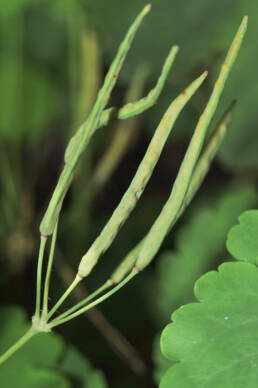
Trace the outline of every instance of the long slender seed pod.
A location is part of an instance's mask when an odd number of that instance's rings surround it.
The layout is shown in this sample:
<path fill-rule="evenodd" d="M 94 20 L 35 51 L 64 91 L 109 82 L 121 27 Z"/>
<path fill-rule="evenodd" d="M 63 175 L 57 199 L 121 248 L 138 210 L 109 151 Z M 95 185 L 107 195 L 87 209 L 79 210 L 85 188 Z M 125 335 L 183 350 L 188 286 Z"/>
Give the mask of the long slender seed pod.
<path fill-rule="evenodd" d="M 226 111 L 221 119 L 217 128 L 207 145 L 202 154 L 197 164 L 195 169 L 188 189 L 187 194 L 183 203 L 179 216 L 180 217 L 181 215 L 192 200 L 202 183 L 209 170 L 211 164 L 226 133 L 228 128 L 231 121 L 233 110 L 237 102 L 234 100 Z"/>
<path fill-rule="evenodd" d="M 118 232 L 120 226 L 124 223 L 139 199 L 150 177 L 175 121 L 182 109 L 207 76 L 207 72 L 205 72 L 194 81 L 173 101 L 164 115 L 151 141 L 143 159 L 128 189 L 122 198 L 119 204 L 113 213 L 110 219 L 100 234 L 94 242 L 86 254 L 82 258 L 79 266 L 77 275 L 71 285 L 61 297 L 47 315 L 45 319 L 49 319 L 82 279 L 88 275 L 97 263 L 100 255 L 108 249 Z"/>
<path fill-rule="evenodd" d="M 195 169 L 183 204 L 177 218 L 176 218 L 171 226 L 172 227 L 184 211 L 193 198 L 196 192 L 199 188 L 205 177 L 221 143 L 224 137 L 230 123 L 233 109 L 234 109 L 236 101 L 233 101 L 223 116 L 217 128 L 200 158 Z M 132 271 L 135 266 L 136 261 L 147 236 L 146 236 L 128 253 L 122 262 L 111 275 L 109 280 L 101 287 L 82 301 L 80 302 L 51 322 L 53 326 L 49 325 L 52 327 L 61 324 L 68 320 L 73 319 L 74 315 L 68 316 L 76 310 L 76 316 L 84 312 L 90 309 L 90 305 L 86 306 L 79 310 L 79 308 L 91 300 L 101 292 L 115 284 L 121 283 L 127 274 L 132 270 L 130 280 L 139 272 L 136 271 Z M 92 303 L 95 305 L 100 302 L 99 299 Z M 102 297 L 107 299 L 107 293 Z M 63 319 L 67 317 L 67 320 Z"/>
<path fill-rule="evenodd" d="M 230 123 L 233 109 L 235 105 L 235 101 L 233 101 L 223 116 L 217 128 L 209 141 L 200 158 L 197 164 L 192 177 L 184 202 L 178 215 L 173 224 L 171 224 L 171 228 L 182 214 L 195 195 L 202 183 L 216 154 L 219 147 L 226 133 L 228 127 Z M 120 282 L 133 268 L 139 255 L 141 249 L 145 239 L 146 235 L 125 257 L 122 261 L 110 276 L 110 284 L 114 283 L 116 284 Z"/>
<path fill-rule="evenodd" d="M 71 127 L 73 130 L 86 120 L 95 101 L 96 96 L 101 84 L 101 62 L 100 49 L 96 31 L 87 27 L 80 33 L 80 51 L 81 61 L 80 72 L 78 79 L 80 86 L 78 93 L 79 94 L 78 98 L 74 98 L 73 111 L 75 112 Z"/>
<path fill-rule="evenodd" d="M 93 189 L 95 193 L 101 190 L 110 177 L 124 155 L 129 150 L 130 142 L 138 129 L 139 115 L 127 120 L 119 121 L 114 131 L 112 139 L 110 143 L 93 172 L 92 183 Z M 126 92 L 125 99 L 126 102 L 137 100 L 143 94 L 143 90 L 146 82 L 146 79 L 149 74 L 149 68 L 145 66 L 138 66 L 132 78 L 132 79 Z"/>
<path fill-rule="evenodd" d="M 87 311 L 109 297 L 117 291 L 135 276 L 138 274 L 138 262 L 136 260 L 142 249 L 148 237 L 148 235 L 139 242 L 131 252 L 127 255 L 123 261 L 113 273 L 110 278 L 109 282 L 104 283 L 104 285 L 94 293 L 93 292 L 92 297 L 96 296 L 101 289 L 101 291 L 115 283 L 118 285 L 93 302 L 79 309 L 78 308 L 88 301 L 84 300 L 50 323 L 51 328 L 66 322 Z M 192 179 L 180 211 L 177 216 L 170 225 L 171 228 L 183 212 L 192 199 L 202 182 L 217 151 L 220 144 L 223 139 L 231 119 L 233 109 L 235 105 L 235 100 L 233 102 L 223 116 L 218 127 L 201 156 L 193 174 Z M 127 275 L 129 271 L 131 274 Z"/>
<path fill-rule="evenodd" d="M 133 268 L 134 267 L 140 251 L 143 245 L 146 236 L 140 240 L 131 251 L 127 254 L 123 260 L 117 267 L 113 272 L 110 277 L 111 282 L 110 283 L 112 282 L 116 284 L 120 282 Z"/>
<path fill-rule="evenodd" d="M 162 68 L 162 70 L 157 82 L 154 88 L 149 92 L 147 96 L 135 102 L 128 103 L 121 108 L 112 107 L 107 109 L 102 112 L 98 125 L 95 129 L 91 134 L 91 137 L 96 130 L 106 125 L 115 117 L 123 120 L 139 114 L 151 107 L 157 100 L 163 88 L 179 48 L 178 46 L 173 46 L 170 51 L 168 55 Z M 70 160 L 75 148 L 78 147 L 82 137 L 86 123 L 81 125 L 81 126 L 69 142 L 65 152 L 65 162 Z"/>
<path fill-rule="evenodd" d="M 143 112 L 153 106 L 157 100 L 160 95 L 172 66 L 179 48 L 176 44 L 170 50 L 168 55 L 162 68 L 161 73 L 154 88 L 144 97 L 135 102 L 128 103 L 118 110 L 117 115 L 118 119 L 126 119 L 139 114 Z M 107 124 L 114 115 L 114 111 L 118 109 L 113 107 L 104 111 L 100 119 L 99 126 L 101 127 Z"/>
<path fill-rule="evenodd" d="M 136 263 L 136 267 L 141 271 L 151 261 L 159 249 L 174 220 L 177 216 L 184 201 L 187 190 L 189 186 L 193 171 L 200 153 L 208 126 L 214 114 L 226 81 L 239 50 L 247 27 L 247 17 L 244 17 L 227 55 L 207 105 L 199 120 L 183 161 L 180 167 L 178 175 L 172 189 L 169 199 L 164 206 L 159 216 L 151 228 L 143 245 Z"/>
<path fill-rule="evenodd" d="M 124 39 L 120 45 L 116 56 L 105 78 L 104 83 L 98 94 L 96 101 L 87 121 L 83 128 L 81 139 L 77 146 L 70 151 L 70 156 L 65 165 L 53 194 L 46 212 L 40 226 L 40 233 L 47 236 L 52 234 L 61 208 L 63 198 L 70 185 L 73 173 L 79 158 L 86 146 L 89 138 L 98 125 L 102 113 L 109 99 L 112 90 L 114 86 L 126 56 L 130 48 L 133 39 L 144 17 L 150 10 L 150 5 L 146 5 L 129 29 Z"/>
<path fill-rule="evenodd" d="M 113 241 L 118 232 L 119 229 L 128 217 L 135 206 L 152 174 L 154 168 L 158 160 L 170 132 L 180 112 L 207 76 L 207 72 L 204 72 L 199 78 L 194 81 L 173 101 L 164 115 L 154 134 L 152 139 L 132 181 L 117 207 L 113 213 L 110 219 L 100 234 L 96 239 L 86 254 L 82 258 L 79 266 L 78 273 L 79 276 L 84 277 L 88 275 L 96 264 L 101 254 L 106 251 Z"/>

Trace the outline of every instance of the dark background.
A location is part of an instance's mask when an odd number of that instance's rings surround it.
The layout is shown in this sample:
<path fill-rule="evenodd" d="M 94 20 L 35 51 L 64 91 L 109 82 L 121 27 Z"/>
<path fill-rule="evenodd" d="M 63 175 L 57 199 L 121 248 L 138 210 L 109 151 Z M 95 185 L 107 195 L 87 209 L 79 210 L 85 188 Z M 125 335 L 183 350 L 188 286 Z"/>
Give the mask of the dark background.
<path fill-rule="evenodd" d="M 209 77 L 191 100 L 181 115 L 142 198 L 126 224 L 85 285 L 88 290 L 93 290 L 105 280 L 120 260 L 148 230 L 169 194 L 194 127 L 207 101 L 220 65 L 243 16 L 249 13 L 249 27 L 238 59 L 234 67 L 210 130 L 212 130 L 226 108 L 234 98 L 238 101 L 230 129 L 214 163 L 197 197 L 182 219 L 166 239 L 156 260 L 145 272 L 100 307 L 102 313 L 131 343 L 146 366 L 146 371 L 133 370 L 120 354 L 116 354 L 107 342 L 108 332 L 101 334 L 94 324 L 83 316 L 57 329 L 67 343 L 76 346 L 93 365 L 103 371 L 110 387 L 153 387 L 162 363 L 153 347 L 154 338 L 169 320 L 171 312 L 183 303 L 192 301 L 192 284 L 203 272 L 216 267 L 221 260 L 230 256 L 225 252 L 226 233 L 242 210 L 256 206 L 255 184 L 257 179 L 258 153 L 257 107 L 258 87 L 257 65 L 258 3 L 254 0 L 181 0 L 154 0 L 152 9 L 138 32 L 111 98 L 110 105 L 121 106 L 130 85 L 142 97 L 153 87 L 171 45 L 179 44 L 180 50 L 161 96 L 155 106 L 121 128 L 124 123 L 113 123 L 97 132 L 80 163 L 73 186 L 66 198 L 59 228 L 57 262 L 52 278 L 51 301 L 55 301 L 65 288 L 62 273 L 63 259 L 75 272 L 80 258 L 101 230 L 128 186 L 145 151 L 151 136 L 167 107 L 180 91 L 205 70 L 209 69 Z M 63 153 L 68 139 L 80 123 L 85 120 L 104 76 L 129 25 L 146 2 L 138 0 L 126 1 L 57 0 L 51 1 L 13 0 L 0 4 L 0 215 L 0 247 L 1 251 L 0 296 L 2 304 L 16 304 L 24 307 L 30 317 L 33 313 L 37 250 L 39 237 L 38 228 L 63 162 Z M 120 130 L 131 132 L 119 162 L 114 167 L 107 182 L 96 183 L 94 179 L 97 167 L 115 135 Z M 191 270 L 186 260 L 186 271 L 178 271 L 183 280 L 174 286 L 167 273 L 167 257 L 176 261 L 180 255 L 201 257 L 199 247 L 205 259 Z M 204 253 L 202 234 L 210 232 Z M 191 247 L 192 231 L 196 231 L 196 249 Z M 182 254 L 188 243 L 190 253 Z"/>

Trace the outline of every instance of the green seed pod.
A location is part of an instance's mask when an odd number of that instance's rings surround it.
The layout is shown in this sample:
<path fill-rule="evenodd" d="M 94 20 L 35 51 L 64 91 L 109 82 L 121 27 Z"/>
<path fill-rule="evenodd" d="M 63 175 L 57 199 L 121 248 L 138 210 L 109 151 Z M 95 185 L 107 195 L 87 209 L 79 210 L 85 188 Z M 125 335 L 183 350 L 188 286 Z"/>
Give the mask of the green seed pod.
<path fill-rule="evenodd" d="M 235 100 L 230 106 L 223 116 L 217 128 L 214 132 L 198 162 L 195 169 L 183 204 L 177 218 L 175 220 L 171 225 L 170 230 L 175 223 L 185 210 L 188 205 L 191 201 L 202 183 L 205 177 L 221 143 L 224 137 L 228 127 L 231 120 L 232 112 L 235 105 Z M 133 268 L 139 255 L 141 249 L 145 240 L 146 236 L 126 255 L 126 256 L 111 275 L 110 280 L 114 283 L 119 283 Z"/>
<path fill-rule="evenodd" d="M 199 87 L 207 76 L 207 72 L 204 72 L 199 78 L 194 81 L 173 101 L 164 115 L 160 123 L 155 132 L 143 159 L 129 187 L 106 225 L 99 236 L 96 239 L 86 254 L 82 258 L 79 266 L 78 273 L 80 276 L 84 277 L 88 275 L 96 264 L 101 254 L 106 251 L 113 241 L 120 228 L 128 217 L 135 206 L 151 176 L 154 168 L 158 160 L 170 132 L 179 114 L 194 93 Z"/>
<path fill-rule="evenodd" d="M 40 226 L 40 233 L 47 236 L 52 234 L 61 208 L 63 199 L 71 183 L 73 173 L 79 158 L 85 148 L 90 137 L 97 127 L 102 113 L 108 101 L 126 56 L 130 48 L 133 39 L 144 17 L 150 10 L 150 5 L 146 5 L 137 17 L 129 29 L 124 39 L 120 45 L 116 56 L 105 78 L 104 83 L 98 94 L 96 101 L 87 121 L 79 130 L 80 136 L 80 140 L 77 144 L 75 139 L 73 141 L 74 145 L 76 142 L 76 147 L 72 147 L 69 152 L 69 157 L 58 182 Z"/>
<path fill-rule="evenodd" d="M 178 46 L 173 46 L 170 51 L 163 66 L 160 76 L 154 88 L 150 91 L 146 97 L 142 98 L 135 102 L 128 103 L 121 108 L 112 107 L 104 110 L 101 115 L 98 125 L 95 129 L 91 134 L 91 137 L 96 130 L 106 125 L 111 121 L 113 117 L 123 120 L 132 117 L 141 113 L 153 106 L 157 100 L 160 95 L 164 85 L 174 61 L 176 55 L 178 51 Z M 66 149 L 65 154 L 65 163 L 70 161 L 75 149 L 77 148 L 80 143 L 85 129 L 86 123 L 82 124 L 75 134 L 71 139 Z"/>
<path fill-rule="evenodd" d="M 214 86 L 211 96 L 205 109 L 199 120 L 192 138 L 181 166 L 177 177 L 168 200 L 164 206 L 159 216 L 156 220 L 146 238 L 136 263 L 136 267 L 141 270 L 150 263 L 159 249 L 171 226 L 171 225 L 178 216 L 190 183 L 192 174 L 199 156 L 204 140 L 207 129 L 215 112 L 222 92 L 241 45 L 247 26 L 247 17 L 244 17 L 226 57 L 225 61 L 221 68 L 219 76 Z"/>

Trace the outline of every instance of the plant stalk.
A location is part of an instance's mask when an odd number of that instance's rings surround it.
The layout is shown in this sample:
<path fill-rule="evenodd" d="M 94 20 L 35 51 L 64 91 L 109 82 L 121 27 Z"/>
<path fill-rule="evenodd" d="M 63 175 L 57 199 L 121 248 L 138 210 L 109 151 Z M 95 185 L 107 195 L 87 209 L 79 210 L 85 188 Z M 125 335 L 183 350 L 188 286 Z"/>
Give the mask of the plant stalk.
<path fill-rule="evenodd" d="M 44 289 L 43 303 L 43 307 L 42 309 L 43 315 L 47 315 L 48 309 L 48 299 L 50 283 L 52 269 L 53 265 L 53 261 L 55 249 L 56 241 L 57 237 L 58 221 L 57 221 L 52 238 L 51 243 L 50 251 L 48 261 L 48 263 L 46 275 Z"/>
<path fill-rule="evenodd" d="M 71 314 L 62 319 L 58 320 L 60 319 L 55 320 L 55 322 L 50 322 L 49 324 L 49 328 L 52 328 L 68 321 L 84 313 L 97 305 L 108 298 L 116 292 L 131 280 L 138 272 L 138 270 L 132 270 L 132 272 L 122 281 L 112 289 L 91 303 Z"/>
<path fill-rule="evenodd" d="M 55 322 L 69 315 L 83 306 L 108 288 L 111 287 L 112 283 L 111 282 L 107 282 L 105 283 L 92 293 L 90 294 L 82 300 L 72 307 L 63 313 L 53 320 L 50 322 Z"/>
<path fill-rule="evenodd" d="M 74 279 L 70 286 L 67 289 L 57 302 L 45 317 L 44 321 L 47 322 L 56 311 L 62 304 L 66 299 L 79 283 L 82 279 L 81 277 L 77 275 Z"/>
<path fill-rule="evenodd" d="M 37 275 L 36 294 L 36 304 L 35 315 L 38 319 L 40 315 L 41 293 L 42 271 L 43 260 L 45 248 L 46 247 L 47 237 L 41 235 L 40 240 L 40 245 L 38 259 Z"/>
<path fill-rule="evenodd" d="M 27 342 L 36 334 L 39 332 L 32 327 L 15 343 L 4 353 L 0 356 L 0 365 L 2 364 L 17 351 Z"/>

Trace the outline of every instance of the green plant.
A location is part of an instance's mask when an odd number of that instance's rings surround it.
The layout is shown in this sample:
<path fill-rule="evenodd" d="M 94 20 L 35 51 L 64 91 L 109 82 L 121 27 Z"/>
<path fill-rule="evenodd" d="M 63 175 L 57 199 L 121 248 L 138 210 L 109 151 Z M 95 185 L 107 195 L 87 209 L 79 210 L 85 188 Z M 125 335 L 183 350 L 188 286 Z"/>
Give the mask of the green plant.
<path fill-rule="evenodd" d="M 32 319 L 32 326 L 19 340 L 0 357 L 1 364 L 32 337 L 41 332 L 49 332 L 52 328 L 70 320 L 92 308 L 112 295 L 133 278 L 151 262 L 166 236 L 191 200 L 199 187 L 209 168 L 211 162 L 224 136 L 230 120 L 233 104 L 229 107 L 207 145 L 202 154 L 201 153 L 207 130 L 216 109 L 225 84 L 242 42 L 247 26 L 247 17 L 244 18 L 229 50 L 220 72 L 209 100 L 198 122 L 169 197 L 162 210 L 148 233 L 125 258 L 107 281 L 99 288 L 85 299 L 52 320 L 53 315 L 84 277 L 88 276 L 98 262 L 99 258 L 111 245 L 119 230 L 134 208 L 150 178 L 175 121 L 186 104 L 208 75 L 206 71 L 189 85 L 169 106 L 155 132 L 143 159 L 131 183 L 105 227 L 90 248 L 82 258 L 78 268 L 78 272 L 71 284 L 53 307 L 49 311 L 48 304 L 49 288 L 57 235 L 59 215 L 62 207 L 63 200 L 72 182 L 78 161 L 95 131 L 109 122 L 115 117 L 119 119 L 125 119 L 136 115 L 146 110 L 154 104 L 159 96 L 178 50 L 178 46 L 173 46 L 165 62 L 160 76 L 154 89 L 145 97 L 136 102 L 130 103 L 119 109 L 115 108 L 105 109 L 119 73 L 134 36 L 144 17 L 149 11 L 151 7 L 147 5 L 138 16 L 126 35 L 110 68 L 87 120 L 78 130 L 69 142 L 65 152 L 65 164 L 40 226 L 40 245 L 38 259 L 35 314 Z M 52 236 L 44 285 L 44 290 L 42 296 L 42 272 L 43 260 L 48 236 Z M 100 293 L 109 290 L 101 296 L 96 298 Z"/>
<path fill-rule="evenodd" d="M 231 262 L 222 264 L 217 271 L 211 271 L 202 276 L 196 283 L 194 289 L 195 296 L 199 302 L 183 306 L 172 314 L 173 323 L 169 324 L 162 333 L 161 342 L 161 348 L 163 353 L 169 360 L 180 361 L 168 369 L 161 382 L 160 387 L 208 387 L 240 387 L 244 385 L 251 388 L 257 386 L 257 307 L 258 291 L 257 286 L 258 274 L 257 267 L 258 247 L 256 242 L 258 230 L 258 210 L 250 210 L 243 213 L 239 218 L 239 224 L 233 227 L 228 234 L 227 247 L 229 251 L 235 258 L 245 262 Z"/>

